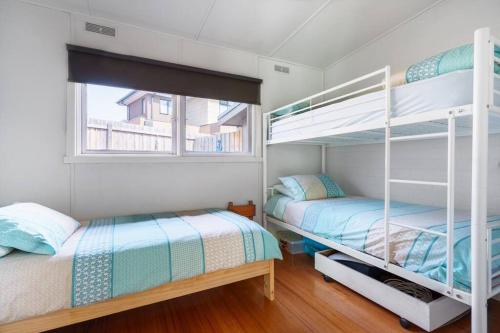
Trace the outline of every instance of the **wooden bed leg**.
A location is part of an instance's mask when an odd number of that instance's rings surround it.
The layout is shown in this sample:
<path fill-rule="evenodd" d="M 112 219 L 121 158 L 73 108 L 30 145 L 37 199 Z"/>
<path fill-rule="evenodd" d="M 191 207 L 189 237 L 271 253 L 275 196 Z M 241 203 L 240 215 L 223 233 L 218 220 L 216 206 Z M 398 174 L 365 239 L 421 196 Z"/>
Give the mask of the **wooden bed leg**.
<path fill-rule="evenodd" d="M 274 300 L 274 260 L 269 260 L 269 273 L 264 275 L 264 291 L 265 297 L 272 301 Z"/>

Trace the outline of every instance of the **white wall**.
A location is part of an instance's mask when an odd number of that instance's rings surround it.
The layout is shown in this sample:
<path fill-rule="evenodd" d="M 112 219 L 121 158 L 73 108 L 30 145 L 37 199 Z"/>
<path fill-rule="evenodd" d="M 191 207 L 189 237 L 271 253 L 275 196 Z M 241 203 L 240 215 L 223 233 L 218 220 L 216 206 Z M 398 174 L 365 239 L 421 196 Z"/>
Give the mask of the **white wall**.
<path fill-rule="evenodd" d="M 394 73 L 400 71 L 412 64 L 441 51 L 473 41 L 473 34 L 475 29 L 486 26 L 491 27 L 494 34 L 500 37 L 500 21 L 498 17 L 500 10 L 500 0 L 447 0 L 400 27 L 382 38 L 366 46 L 340 62 L 329 67 L 325 73 L 325 86 L 329 87 L 390 64 Z M 380 144 L 353 147 L 329 148 L 327 168 L 329 172 L 348 193 L 379 198 L 383 198 L 384 156 L 384 147 Z M 393 165 L 392 173 L 395 178 L 446 180 L 446 142 L 442 140 L 428 140 L 430 141 L 397 143 L 393 145 L 392 161 Z M 470 138 L 462 138 L 457 140 L 457 157 L 456 192 L 457 208 L 470 208 L 471 160 L 471 149 Z M 444 190 L 425 187 L 410 187 L 403 185 L 393 185 L 394 199 L 412 202 L 445 205 L 446 194 Z M 494 136 L 490 145 L 489 207 L 492 212 L 500 212 L 500 168 L 500 136 Z"/>
<path fill-rule="evenodd" d="M 329 66 L 325 72 L 325 84 L 327 88 L 380 68 L 389 64 L 393 73 L 404 70 L 410 65 L 442 51 L 468 43 L 472 43 L 475 28 L 490 27 L 495 35 L 500 36 L 500 21 L 498 17 L 500 10 L 500 0 L 446 0 L 398 28 L 382 38 L 366 45 L 356 52 L 340 61 Z"/>
<path fill-rule="evenodd" d="M 65 132 L 67 63 L 66 42 L 117 52 L 263 78 L 262 105 L 265 111 L 323 89 L 323 72 L 317 69 L 288 63 L 282 63 L 250 53 L 210 45 L 170 35 L 92 18 L 92 22 L 110 24 L 118 29 L 116 39 L 84 32 L 82 28 L 86 17 L 11 0 L 0 1 L 0 108 L 0 206 L 17 201 L 35 201 L 69 214 L 79 219 L 110 215 L 225 206 L 228 201 L 241 202 L 252 200 L 260 204 L 261 196 L 261 163 L 166 163 L 142 164 L 64 164 L 66 137 Z M 290 66 L 291 72 L 289 76 L 272 71 L 274 63 Z M 294 161 L 305 161 L 295 148 L 290 158 Z M 280 169 L 280 163 L 286 163 L 289 170 L 291 163 L 278 160 L 273 165 Z M 302 147 L 305 150 L 320 155 L 315 147 Z M 319 165 L 313 165 L 313 169 L 319 169 Z"/>

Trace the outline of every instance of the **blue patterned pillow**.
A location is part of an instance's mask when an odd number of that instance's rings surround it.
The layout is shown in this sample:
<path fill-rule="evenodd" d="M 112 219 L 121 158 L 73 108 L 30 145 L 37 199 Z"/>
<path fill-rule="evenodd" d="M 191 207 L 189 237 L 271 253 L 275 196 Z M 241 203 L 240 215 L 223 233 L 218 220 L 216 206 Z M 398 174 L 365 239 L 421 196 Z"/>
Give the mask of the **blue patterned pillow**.
<path fill-rule="evenodd" d="M 322 174 L 318 175 L 297 175 L 279 178 L 283 185 L 290 191 L 292 199 L 299 200 L 311 200 L 340 197 L 344 197 L 346 195 L 342 190 L 329 176 Z"/>

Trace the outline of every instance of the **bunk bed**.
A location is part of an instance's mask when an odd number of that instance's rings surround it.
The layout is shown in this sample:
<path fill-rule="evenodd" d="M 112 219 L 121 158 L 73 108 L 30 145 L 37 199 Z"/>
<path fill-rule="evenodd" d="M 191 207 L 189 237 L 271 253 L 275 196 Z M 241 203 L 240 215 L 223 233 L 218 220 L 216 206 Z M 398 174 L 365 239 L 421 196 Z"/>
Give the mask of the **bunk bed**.
<path fill-rule="evenodd" d="M 500 292 L 500 266 L 500 217 L 488 217 L 487 196 L 488 174 L 488 135 L 500 133 L 500 41 L 492 36 L 489 27 L 475 30 L 473 49 L 473 68 L 454 71 L 401 86 L 393 86 L 390 65 L 375 71 L 267 113 L 263 114 L 264 166 L 263 189 L 264 204 L 268 205 L 262 216 L 266 227 L 269 223 L 288 229 L 350 256 L 418 284 L 471 307 L 472 315 L 472 332 L 487 332 L 487 300 Z M 284 143 L 319 145 L 322 151 L 322 173 L 326 173 L 326 147 L 375 143 L 385 143 L 384 200 L 364 204 L 378 206 L 380 215 L 375 252 L 356 245 L 356 241 L 342 241 L 342 233 L 323 229 L 320 233 L 302 220 L 305 208 L 315 204 L 314 202 L 296 202 L 280 196 L 272 196 L 268 203 L 267 164 L 267 146 Z M 447 157 L 447 180 L 441 182 L 391 178 L 391 146 L 394 142 L 430 139 L 446 138 L 448 142 Z M 443 242 L 444 274 L 439 278 L 410 269 L 396 260 L 391 248 L 399 246 L 394 236 L 395 232 L 409 231 L 404 234 L 406 238 L 424 234 L 433 236 Z M 429 209 L 429 221 L 414 223 L 398 214 L 398 203 L 391 202 L 391 185 L 396 184 L 446 188 L 447 206 L 439 210 L 413 204 L 415 210 Z M 472 136 L 472 196 L 470 213 L 455 210 L 455 142 L 457 136 Z M 458 268 L 455 247 L 464 230 L 456 230 L 460 225 L 470 236 L 470 246 L 463 251 L 470 254 L 470 263 Z M 342 199 L 331 199 L 318 205 L 333 212 L 324 225 L 334 226 L 335 214 L 342 210 L 342 201 L 360 202 L 368 199 L 347 197 Z M 470 281 L 457 283 L 463 273 L 471 276 Z M 435 224 L 436 216 L 438 221 L 444 221 L 443 225 Z M 295 213 L 284 214 L 288 210 L 295 209 Z"/>

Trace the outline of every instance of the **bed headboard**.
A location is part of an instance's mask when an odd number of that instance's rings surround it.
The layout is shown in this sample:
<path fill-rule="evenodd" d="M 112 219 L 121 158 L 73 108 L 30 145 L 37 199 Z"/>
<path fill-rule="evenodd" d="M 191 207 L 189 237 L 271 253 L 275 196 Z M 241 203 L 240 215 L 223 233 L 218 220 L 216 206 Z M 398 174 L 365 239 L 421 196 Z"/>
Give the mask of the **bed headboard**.
<path fill-rule="evenodd" d="M 252 220 L 256 213 L 256 207 L 253 201 L 248 201 L 248 204 L 244 205 L 234 205 L 233 202 L 229 202 L 227 210 L 246 217 L 251 220 Z"/>

